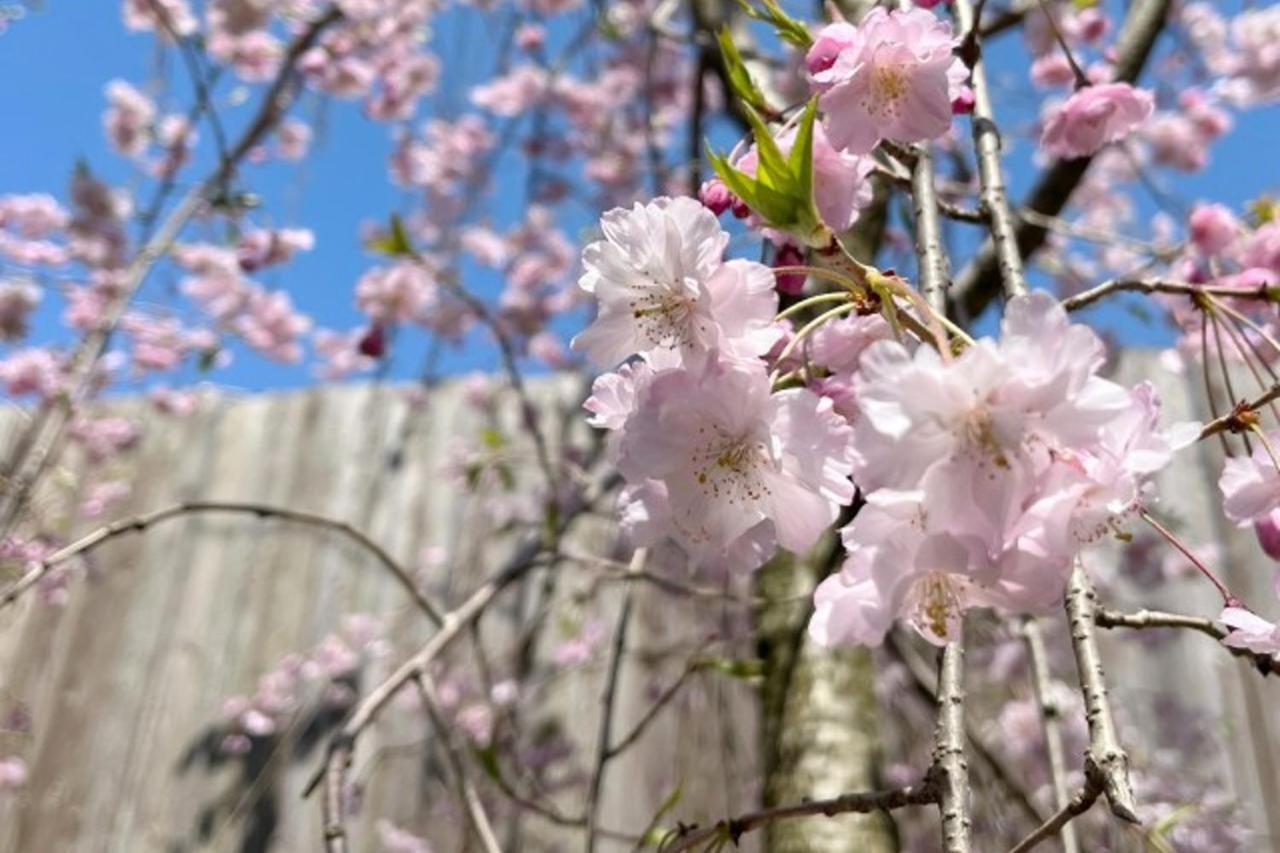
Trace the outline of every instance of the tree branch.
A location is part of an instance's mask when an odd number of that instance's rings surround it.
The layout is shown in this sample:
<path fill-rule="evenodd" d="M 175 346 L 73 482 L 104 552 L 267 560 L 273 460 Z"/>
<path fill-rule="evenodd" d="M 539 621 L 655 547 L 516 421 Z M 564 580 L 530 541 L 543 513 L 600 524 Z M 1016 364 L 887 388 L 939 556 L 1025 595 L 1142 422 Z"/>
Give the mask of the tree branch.
<path fill-rule="evenodd" d="M 1091 743 L 1086 752 L 1086 777 L 1097 773 L 1113 814 L 1128 822 L 1139 823 L 1135 801 L 1128 774 L 1128 757 L 1117 736 L 1095 634 L 1097 607 L 1096 593 L 1083 567 L 1077 562 L 1070 578 L 1066 600 L 1066 609 L 1071 629 L 1071 639 L 1083 692 Z"/>
<path fill-rule="evenodd" d="M 262 518 L 270 518 L 334 531 L 351 540 L 368 552 L 390 573 L 423 613 L 437 626 L 443 624 L 440 612 L 424 595 L 407 570 L 402 566 L 381 546 L 364 533 L 347 522 L 311 513 L 252 502 L 189 501 L 109 524 L 60 549 L 34 565 L 21 577 L 0 594 L 0 610 L 12 603 L 55 568 L 77 557 L 85 555 L 105 543 L 128 534 L 139 533 L 164 522 L 194 514 L 247 514 Z"/>
<path fill-rule="evenodd" d="M 710 827 L 699 829 L 695 826 L 680 827 L 659 847 L 660 853 L 679 853 L 716 840 L 728 840 L 736 844 L 742 835 L 755 831 L 776 822 L 814 816 L 832 816 L 849 813 L 866 813 L 891 810 L 908 806 L 932 804 L 937 801 L 934 783 L 927 781 L 914 785 L 891 790 L 846 794 L 832 798 L 767 809 L 720 821 Z"/>
<path fill-rule="evenodd" d="M 1118 82 L 1135 82 L 1149 58 L 1155 43 L 1164 25 L 1173 0 L 1136 0 L 1131 5 L 1117 41 L 1114 79 Z M 1043 172 L 1021 206 L 1040 214 L 1056 216 L 1066 207 L 1074 191 L 1083 179 L 1093 159 L 1057 160 Z M 957 302 L 966 317 L 977 317 L 1000 291 L 1000 270 L 997 253 L 989 241 L 956 280 L 954 290 Z M 1047 228 L 1024 219 L 1016 228 L 1016 244 L 1023 258 L 1031 256 L 1043 246 L 1049 233 Z"/>

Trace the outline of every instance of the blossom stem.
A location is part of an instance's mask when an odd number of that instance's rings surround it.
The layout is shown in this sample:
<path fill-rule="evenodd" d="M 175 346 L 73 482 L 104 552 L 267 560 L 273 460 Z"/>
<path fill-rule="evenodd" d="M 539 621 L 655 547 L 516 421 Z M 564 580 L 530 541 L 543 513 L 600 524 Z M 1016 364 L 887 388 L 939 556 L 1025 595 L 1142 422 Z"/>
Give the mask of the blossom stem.
<path fill-rule="evenodd" d="M 1088 86 L 1092 83 L 1079 64 L 1074 54 L 1063 35 L 1057 21 L 1045 0 L 1039 0 L 1039 4 L 1049 25 L 1056 42 L 1062 51 L 1075 78 L 1075 83 L 1077 90 Z"/>
<path fill-rule="evenodd" d="M 843 304 L 827 311 L 805 324 L 787 344 L 778 356 L 776 360 L 778 364 L 783 363 L 807 337 L 827 322 L 854 310 L 855 306 L 851 304 Z M 776 369 L 770 379 L 771 383 L 776 383 L 781 376 Z"/>
<path fill-rule="evenodd" d="M 856 280 L 829 268 L 804 265 L 785 265 L 771 268 L 775 275 L 799 274 L 810 275 L 827 279 L 839 285 L 852 293 L 858 294 L 863 292 L 863 285 Z"/>
<path fill-rule="evenodd" d="M 822 293 L 802 299 L 782 311 L 776 316 L 775 320 L 783 320 L 802 312 L 807 309 L 821 304 L 849 302 L 850 293 Z"/>
<path fill-rule="evenodd" d="M 1225 606 L 1233 606 L 1239 604 L 1239 600 L 1215 573 L 1201 560 L 1196 556 L 1192 550 L 1173 533 L 1160 523 L 1143 508 L 1139 513 L 1140 517 L 1176 548 L 1212 583 L 1223 598 Z"/>
<path fill-rule="evenodd" d="M 1270 458 L 1278 473 L 1280 473 L 1280 458 L 1277 457 L 1276 451 L 1260 426 L 1256 423 L 1251 423 L 1248 430 L 1252 432 L 1261 444 Z"/>

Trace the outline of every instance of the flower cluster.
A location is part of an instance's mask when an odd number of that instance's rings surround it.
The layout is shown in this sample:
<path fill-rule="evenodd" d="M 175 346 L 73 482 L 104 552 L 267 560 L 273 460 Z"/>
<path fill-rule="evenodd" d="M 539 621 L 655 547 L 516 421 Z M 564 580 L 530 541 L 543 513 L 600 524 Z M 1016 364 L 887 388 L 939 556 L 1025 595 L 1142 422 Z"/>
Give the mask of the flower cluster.
<path fill-rule="evenodd" d="M 605 238 L 586 247 L 581 287 L 597 299 L 599 318 L 573 342 L 596 362 L 610 366 L 638 354 L 641 358 L 597 379 L 588 405 L 594 424 L 616 431 L 611 454 L 628 484 L 622 496 L 624 527 L 634 544 L 651 544 L 670 537 L 698 563 L 756 567 L 779 545 L 800 553 L 811 547 L 853 495 L 849 428 L 828 400 L 803 387 L 773 393 L 763 358 L 780 336 L 772 321 L 778 303 L 770 270 L 756 263 L 722 258 L 728 237 L 711 213 L 692 199 L 665 199 L 606 214 L 602 223 Z"/>
<path fill-rule="evenodd" d="M 1149 384 L 1126 389 L 1097 375 L 1105 357 L 1101 341 L 1086 327 L 1070 324 L 1063 309 L 1047 294 L 1035 293 L 1010 302 L 999 342 L 983 338 L 950 361 L 924 346 L 912 353 L 895 341 L 873 343 L 863 354 L 851 387 L 858 413 L 853 436 L 854 478 L 865 494 L 866 504 L 841 534 L 849 555 L 840 573 L 820 584 L 810 632 L 821 644 L 878 644 L 896 617 L 906 616 L 925 637 L 940 644 L 953 636 L 963 610 L 979 605 L 1034 611 L 1058 602 L 1079 549 L 1117 529 L 1145 500 L 1150 479 L 1195 432 L 1184 427 L 1163 434 L 1157 427 L 1159 403 Z"/>
<path fill-rule="evenodd" d="M 914 142 L 942 137 L 951 127 L 952 104 L 961 101 L 968 73 L 962 61 L 952 53 L 956 43 L 950 26 L 926 10 L 888 11 L 876 6 L 856 27 L 842 21 L 825 27 L 818 34 L 805 59 L 813 87 L 828 118 L 827 131 L 833 145 L 859 155 L 869 154 L 884 138 L 899 142 Z"/>

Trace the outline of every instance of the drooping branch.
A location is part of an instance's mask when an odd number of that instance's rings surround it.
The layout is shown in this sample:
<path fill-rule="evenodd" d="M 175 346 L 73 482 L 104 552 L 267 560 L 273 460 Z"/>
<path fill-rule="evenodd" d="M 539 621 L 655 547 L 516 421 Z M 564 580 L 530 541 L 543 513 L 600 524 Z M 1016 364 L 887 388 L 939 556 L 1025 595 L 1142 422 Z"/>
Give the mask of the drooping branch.
<path fill-rule="evenodd" d="M 388 571 L 423 613 L 438 627 L 444 620 L 438 609 L 423 594 L 409 572 L 382 547 L 365 533 L 347 522 L 311 513 L 253 502 L 207 501 L 188 501 L 106 525 L 62 548 L 31 566 L 24 575 L 0 593 L 0 610 L 12 603 L 56 568 L 78 557 L 84 556 L 111 540 L 133 533 L 141 533 L 164 522 L 198 514 L 231 514 L 250 515 L 262 519 L 273 519 L 333 531 L 349 539 L 368 552 Z"/>
<path fill-rule="evenodd" d="M 1073 651 L 1075 655 L 1084 699 L 1090 741 L 1085 760 L 1086 777 L 1097 774 L 1113 814 L 1133 824 L 1140 822 L 1128 772 L 1128 755 L 1119 741 L 1112 715 L 1104 673 L 1095 634 L 1098 607 L 1096 592 L 1084 569 L 1077 560 L 1069 582 L 1066 603 Z"/>
<path fill-rule="evenodd" d="M 1164 28 L 1173 0 L 1135 0 L 1131 5 L 1116 43 L 1113 80 L 1134 83 L 1149 59 L 1158 37 Z M 993 242 L 987 242 L 956 280 L 953 294 L 965 317 L 977 317 L 1001 290 L 1000 258 Z M 1058 216 L 1068 204 L 1074 191 L 1084 178 L 1093 158 L 1056 161 L 1041 174 L 1021 206 L 1043 215 Z M 1030 257 L 1043 246 L 1050 230 L 1029 220 L 1022 220 L 1015 225 L 1016 244 L 1023 258 Z"/>
<path fill-rule="evenodd" d="M 249 125 L 212 174 L 189 191 L 166 218 L 163 224 L 137 253 L 124 272 L 115 295 L 105 307 L 101 322 L 84 336 L 70 360 L 64 389 L 44 410 L 15 445 L 15 454 L 5 461 L 3 472 L 4 489 L 0 499 L 0 540 L 8 536 L 17 524 L 30 492 L 56 456 L 68 424 L 76 409 L 93 391 L 97 366 L 139 288 L 157 261 L 168 251 L 186 225 L 220 194 L 241 163 L 282 118 L 293 103 L 302 83 L 296 69 L 300 59 L 316 42 L 325 29 L 342 19 L 342 11 L 335 5 L 311 22 L 286 48 L 280 68 Z"/>
<path fill-rule="evenodd" d="M 464 803 L 472 829 L 480 841 L 485 853 L 501 853 L 491 822 L 472 780 L 463 753 L 446 721 L 432 680 L 423 673 L 416 678 L 420 698 L 442 744 L 460 798 Z"/>
<path fill-rule="evenodd" d="M 1040 624 L 1035 618 L 1027 618 L 1023 625 L 1023 634 L 1031 667 L 1034 693 L 1040 711 L 1052 786 L 1056 806 L 1061 810 L 1067 809 L 1070 804 L 1066 781 L 1066 765 L 1061 726 L 1061 710 L 1053 696 L 1048 657 Z M 1075 853 L 1079 850 L 1073 826 L 1065 823 L 1061 829 L 1063 853 Z"/>
<path fill-rule="evenodd" d="M 971 849 L 971 820 L 969 775 L 965 751 L 964 668 L 964 648 L 962 637 L 946 645 L 940 652 L 937 693 L 938 699 L 932 770 L 938 787 L 937 800 L 941 815 L 943 848 L 946 853 L 968 853 Z"/>
<path fill-rule="evenodd" d="M 458 606 L 444 615 L 438 630 L 415 654 L 406 660 L 360 701 L 332 740 L 323 766 L 303 793 L 306 797 L 322 782 L 324 790 L 321 800 L 326 848 L 329 853 L 343 853 L 347 850 L 344 791 L 357 740 L 398 693 L 422 674 L 466 630 L 483 614 L 500 593 L 522 578 L 537 565 L 544 554 L 554 552 L 558 540 L 577 518 L 617 485 L 618 477 L 609 475 L 587 493 L 576 497 L 560 512 L 550 529 L 530 535 L 497 573 L 473 592 Z"/>
<path fill-rule="evenodd" d="M 1016 227 L 1008 201 L 1001 158 L 1002 141 L 994 116 L 993 101 L 986 77 L 985 64 L 982 60 L 980 42 L 974 42 L 974 50 L 967 60 L 970 64 L 971 82 L 975 100 L 972 116 L 972 133 L 978 164 L 981 204 L 987 214 L 999 275 L 1005 295 L 1010 298 L 1024 293 L 1027 288 L 1023 270 L 1022 253 L 1017 240 Z M 973 31 L 976 20 L 970 0 L 955 0 L 954 10 L 959 30 L 967 33 Z"/>
<path fill-rule="evenodd" d="M 594 853 L 596 837 L 595 829 L 598 818 L 599 805 L 607 769 L 612 757 L 610 750 L 613 719 L 621 670 L 633 608 L 635 587 L 629 583 L 624 589 L 606 671 L 605 684 L 601 702 L 601 716 L 598 728 L 595 763 L 588 787 L 586 806 L 586 830 L 585 847 L 586 853 Z M 639 548 L 633 554 L 628 567 L 628 573 L 642 572 L 647 556 L 647 549 Z"/>
<path fill-rule="evenodd" d="M 1096 624 L 1103 629 L 1125 628 L 1130 629 L 1170 628 L 1196 631 L 1221 642 L 1229 635 L 1228 631 L 1212 619 L 1183 614 L 1144 609 L 1128 614 L 1100 607 L 1096 613 Z M 1223 648 L 1233 655 L 1249 661 L 1264 675 L 1280 674 L 1280 661 L 1273 655 L 1254 652 L 1247 649 L 1223 644 Z"/>
<path fill-rule="evenodd" d="M 909 806 L 930 804 L 936 802 L 935 786 L 929 780 L 912 786 L 882 791 L 846 794 L 833 798 L 771 808 L 720 821 L 712 826 L 700 829 L 692 826 L 679 828 L 659 847 L 660 853 L 678 853 L 696 848 L 700 845 L 721 840 L 736 842 L 744 835 L 777 822 L 815 816 L 831 817 L 842 814 L 887 811 Z"/>

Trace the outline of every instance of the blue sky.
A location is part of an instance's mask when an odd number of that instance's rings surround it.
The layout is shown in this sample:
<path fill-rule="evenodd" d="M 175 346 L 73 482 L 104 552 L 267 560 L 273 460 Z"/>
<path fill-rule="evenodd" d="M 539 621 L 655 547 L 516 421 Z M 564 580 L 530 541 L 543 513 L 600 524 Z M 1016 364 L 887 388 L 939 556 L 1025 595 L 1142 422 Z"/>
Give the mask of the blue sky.
<path fill-rule="evenodd" d="M 63 199 L 72 166 L 80 158 L 113 183 L 129 186 L 139 182 L 130 165 L 107 149 L 101 130 L 104 83 L 117 76 L 139 85 L 156 78 L 159 56 L 149 35 L 128 33 L 121 24 L 118 0 L 46 0 L 43 9 L 30 12 L 0 37 L 0 179 L 0 192 L 49 192 Z M 260 224 L 301 225 L 316 231 L 317 249 L 262 277 L 267 286 L 288 288 L 297 305 L 324 327 L 347 329 L 362 321 L 353 304 L 352 288 L 359 275 L 374 262 L 359 246 L 358 233 L 362 222 L 384 222 L 392 209 L 407 209 L 412 200 L 388 181 L 386 163 L 390 145 L 387 127 L 365 119 L 356 104 L 311 99 L 301 105 L 303 117 L 324 118 L 313 155 L 303 166 L 248 167 L 249 182 L 269 203 L 257 220 Z M 1235 132 L 1213 150 L 1213 164 L 1202 174 L 1176 176 L 1176 193 L 1187 200 L 1210 198 L 1237 206 L 1280 183 L 1274 152 L 1280 133 L 1280 110 L 1271 109 L 1243 115 Z M 456 81 L 476 81 L 487 71 L 496 24 L 473 10 L 446 13 L 438 23 L 435 41 L 451 84 L 430 100 L 429 109 L 451 116 L 464 107 L 464 89 Z M 220 383 L 245 388 L 292 386 L 313 381 L 306 367 L 278 365 L 237 348 L 234 365 L 216 376 Z M 1016 38 L 1006 38 L 990 53 L 995 85 L 1009 94 L 1007 115 L 1013 122 L 1028 121 L 1024 51 Z M 508 188 L 524 186 L 526 176 L 519 158 L 508 155 L 496 170 L 495 183 L 503 188 L 486 210 L 498 225 L 519 219 L 523 195 Z M 1106 309 L 1092 317 L 1128 342 L 1147 343 L 1167 341 L 1167 333 L 1139 326 L 1123 309 Z M 445 350 L 439 367 L 446 372 L 496 367 L 494 349 L 480 340 L 460 351 Z M 391 375 L 410 376 L 418 371 L 425 346 L 419 334 L 408 334 L 399 342 Z M 236 105 L 234 84 L 218 89 L 219 110 L 231 132 L 252 113 L 255 97 Z M 1014 140 L 1009 154 L 1014 198 L 1031 182 L 1030 145 Z M 161 269 L 148 283 L 142 298 L 171 304 L 175 278 Z M 187 102 L 185 71 L 176 65 L 167 76 L 172 85 L 167 106 L 178 110 Z M 59 306 L 49 304 L 37 320 L 37 340 L 54 333 Z M 565 226 L 574 237 L 591 223 L 579 207 Z M 553 42 L 565 38 L 575 27 L 571 22 L 552 30 Z M 495 292 L 497 281 L 472 281 L 481 292 Z M 1145 214 L 1155 210 L 1150 198 L 1138 196 Z M 962 262 L 969 240 L 957 241 Z M 203 174 L 208 163 L 198 163 L 191 175 Z"/>

